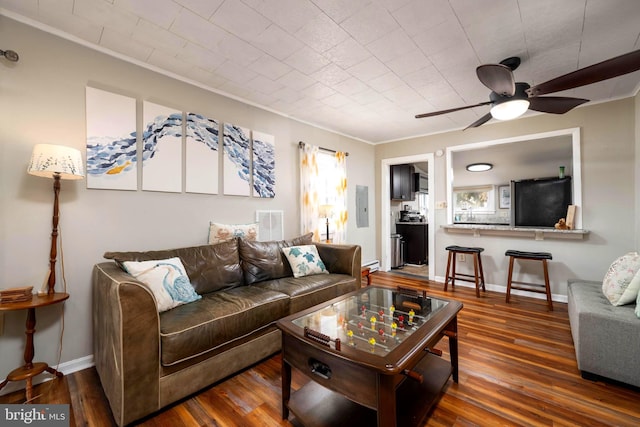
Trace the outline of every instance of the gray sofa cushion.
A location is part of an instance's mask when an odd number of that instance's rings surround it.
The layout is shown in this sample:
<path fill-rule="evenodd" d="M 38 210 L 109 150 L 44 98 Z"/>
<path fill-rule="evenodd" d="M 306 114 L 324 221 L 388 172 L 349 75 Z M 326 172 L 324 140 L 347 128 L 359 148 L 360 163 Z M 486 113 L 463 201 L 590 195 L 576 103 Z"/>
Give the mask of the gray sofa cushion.
<path fill-rule="evenodd" d="M 612 306 L 602 292 L 602 282 L 588 281 L 573 281 L 568 284 L 568 309 L 572 335 L 574 343 L 578 368 L 582 371 L 630 384 L 640 387 L 640 364 L 638 360 L 640 353 L 640 320 L 635 316 L 633 304 L 622 306 Z"/>
<path fill-rule="evenodd" d="M 165 367 L 214 350 L 219 346 L 241 338 L 258 330 L 287 315 L 289 311 L 289 299 L 286 294 L 254 287 L 243 286 L 232 289 L 205 294 L 201 300 L 181 306 L 160 314 L 161 362 Z"/>
<path fill-rule="evenodd" d="M 119 263 L 126 261 L 144 261 L 165 259 L 177 256 L 181 259 L 191 283 L 198 294 L 202 294 L 236 287 L 244 284 L 244 277 L 240 262 L 238 250 L 238 239 L 233 239 L 229 241 L 212 245 L 207 245 L 166 250 L 137 252 L 106 252 L 103 256 L 108 259 L 113 259 Z"/>

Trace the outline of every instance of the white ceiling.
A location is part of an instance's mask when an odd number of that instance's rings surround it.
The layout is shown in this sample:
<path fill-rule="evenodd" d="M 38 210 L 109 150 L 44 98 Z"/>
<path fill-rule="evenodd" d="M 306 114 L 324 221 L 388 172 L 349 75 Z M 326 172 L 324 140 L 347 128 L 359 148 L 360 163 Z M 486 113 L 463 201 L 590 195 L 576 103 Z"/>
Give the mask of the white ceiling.
<path fill-rule="evenodd" d="M 515 72 L 516 80 L 534 85 L 575 70 L 640 48 L 640 0 L 219 0 L 0 0 L 0 13 L 47 30 L 81 39 L 84 43 L 173 74 L 213 90 L 300 120 L 373 143 L 463 128 L 489 111 L 485 106 L 431 118 L 415 119 L 415 114 L 488 101 L 489 90 L 478 81 L 474 69 L 482 63 L 497 63 L 508 56 L 521 56 L 522 64 Z M 559 94 L 590 99 L 594 102 L 635 95 L 640 84 L 640 71 Z"/>

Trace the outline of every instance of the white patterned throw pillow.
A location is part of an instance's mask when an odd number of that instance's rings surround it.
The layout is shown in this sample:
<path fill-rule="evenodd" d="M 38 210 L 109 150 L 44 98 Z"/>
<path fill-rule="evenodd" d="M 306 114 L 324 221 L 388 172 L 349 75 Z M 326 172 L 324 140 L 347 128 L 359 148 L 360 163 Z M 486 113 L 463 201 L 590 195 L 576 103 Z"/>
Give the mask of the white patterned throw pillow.
<path fill-rule="evenodd" d="M 230 240 L 237 237 L 243 238 L 252 241 L 258 241 L 258 223 L 242 224 L 225 224 L 210 222 L 209 239 L 209 244 L 214 244 Z"/>
<path fill-rule="evenodd" d="M 640 274 L 637 273 L 640 271 L 640 255 L 636 252 L 630 252 L 616 259 L 611 265 L 604 278 L 602 290 L 606 298 L 615 306 L 625 305 L 635 301 L 640 290 Z"/>
<path fill-rule="evenodd" d="M 315 245 L 304 245 L 300 246 L 294 246 L 281 249 L 289 262 L 293 272 L 295 278 L 311 275 L 320 274 L 327 274 L 329 273 L 319 255 Z"/>
<path fill-rule="evenodd" d="M 170 259 L 136 262 L 138 261 L 124 261 L 122 264 L 127 272 L 137 279 L 149 286 L 156 299 L 158 311 L 163 312 L 183 304 L 195 301 L 201 299 L 201 296 L 196 293 L 190 282 L 180 258 L 176 257 Z"/>

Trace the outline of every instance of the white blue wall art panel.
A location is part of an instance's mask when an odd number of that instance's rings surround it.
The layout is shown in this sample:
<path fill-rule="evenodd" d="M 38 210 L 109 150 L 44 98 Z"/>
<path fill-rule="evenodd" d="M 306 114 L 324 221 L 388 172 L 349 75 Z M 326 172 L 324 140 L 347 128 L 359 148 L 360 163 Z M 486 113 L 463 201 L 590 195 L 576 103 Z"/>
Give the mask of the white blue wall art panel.
<path fill-rule="evenodd" d="M 186 113 L 186 192 L 209 194 L 218 194 L 219 148 L 219 122 L 195 113 Z"/>
<path fill-rule="evenodd" d="M 253 192 L 254 196 L 262 198 L 271 198 L 275 197 L 275 136 L 264 133 L 255 131 L 253 133 L 253 143 L 252 147 L 253 155 Z"/>
<path fill-rule="evenodd" d="M 224 195 L 250 196 L 250 146 L 249 129 L 225 123 L 223 134 L 224 156 L 223 166 L 224 186 Z"/>
<path fill-rule="evenodd" d="M 136 99 L 89 87 L 86 87 L 86 127 L 87 133 L 86 148 L 87 168 L 87 188 L 94 189 L 137 190 L 137 160 L 136 137 Z"/>
<path fill-rule="evenodd" d="M 142 189 L 149 191 L 182 192 L 182 113 L 167 107 L 145 101 L 143 105 L 143 145 L 142 158 L 143 164 Z"/>

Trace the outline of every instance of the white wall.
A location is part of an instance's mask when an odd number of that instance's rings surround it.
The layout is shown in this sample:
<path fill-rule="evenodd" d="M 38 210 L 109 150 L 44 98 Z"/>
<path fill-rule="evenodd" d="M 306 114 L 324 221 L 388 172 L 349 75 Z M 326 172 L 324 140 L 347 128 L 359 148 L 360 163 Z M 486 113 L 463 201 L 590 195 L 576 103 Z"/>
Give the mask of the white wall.
<path fill-rule="evenodd" d="M 28 175 L 26 169 L 34 144 L 46 142 L 76 147 L 84 152 L 85 136 L 85 87 L 89 85 L 136 98 L 139 104 L 147 100 L 186 111 L 198 112 L 217 119 L 274 135 L 276 143 L 276 195 L 275 199 L 133 191 L 87 190 L 85 181 L 63 181 L 60 196 L 60 224 L 68 289 L 71 296 L 65 307 L 65 328 L 62 362 L 75 360 L 92 354 L 91 269 L 105 251 L 161 249 L 206 243 L 209 222 L 240 223 L 253 221 L 256 210 L 283 210 L 285 214 L 285 239 L 299 235 L 298 140 L 328 148 L 348 151 L 348 208 L 351 213 L 348 224 L 348 241 L 363 246 L 363 261 L 376 258 L 375 211 L 370 209 L 369 228 L 355 228 L 355 185 L 369 185 L 369 205 L 374 207 L 374 149 L 372 145 L 314 127 L 244 104 L 117 59 L 0 16 L 0 38 L 4 47 L 17 51 L 21 57 L 18 63 L 0 62 L 0 250 L 0 288 L 31 285 L 39 289 L 48 266 L 53 200 L 52 181 Z M 5 315 L 4 333 L 0 338 L 0 378 L 22 363 L 25 311 Z M 45 307 L 37 311 L 36 359 L 55 365 L 60 330 L 59 307 Z"/>
<path fill-rule="evenodd" d="M 620 255 L 636 249 L 636 199 L 637 195 L 636 178 L 637 114 L 635 110 L 638 101 L 631 98 L 621 100 L 578 108 L 564 115 L 542 114 L 502 123 L 491 123 L 478 128 L 409 139 L 376 146 L 376 162 L 379 166 L 384 159 L 432 152 L 452 146 L 577 127 L 581 129 L 582 151 L 583 227 L 591 232 L 582 240 L 562 240 L 546 239 L 538 242 L 531 238 L 483 236 L 474 237 L 470 234 L 450 234 L 441 229 L 446 223 L 446 210 L 438 209 L 435 214 L 435 224 L 429 228 L 436 238 L 435 252 L 430 255 L 430 262 L 436 262 L 436 277 L 444 278 L 446 265 L 446 245 L 484 246 L 483 260 L 486 282 L 506 286 L 507 260 L 503 253 L 508 249 L 548 251 L 553 254 L 550 270 L 552 293 L 561 297 L 566 294 L 566 282 L 571 278 L 601 280 L 612 261 Z M 435 157 L 434 192 L 435 202 L 446 201 L 445 184 L 446 162 L 444 157 Z M 377 167 L 376 183 L 381 183 L 380 171 Z M 378 248 L 385 237 L 378 233 Z M 379 213 L 381 208 L 380 201 L 377 207 Z"/>

